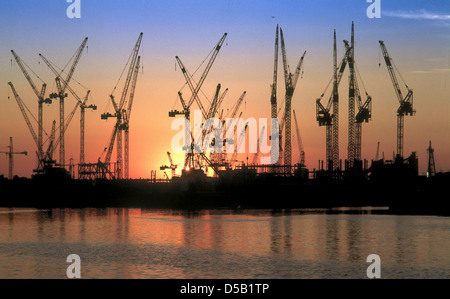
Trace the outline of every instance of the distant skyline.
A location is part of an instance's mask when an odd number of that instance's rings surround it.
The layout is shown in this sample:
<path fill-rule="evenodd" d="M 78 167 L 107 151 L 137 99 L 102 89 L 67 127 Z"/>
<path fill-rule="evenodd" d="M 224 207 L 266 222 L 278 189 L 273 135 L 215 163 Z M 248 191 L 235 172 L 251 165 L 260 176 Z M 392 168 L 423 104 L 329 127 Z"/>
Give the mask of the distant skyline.
<path fill-rule="evenodd" d="M 60 67 L 64 67 L 86 36 L 90 39 L 75 71 L 72 86 L 80 96 L 91 90 L 92 100 L 98 107 L 98 111 L 86 111 L 86 162 L 96 162 L 106 146 L 114 124 L 113 120 L 100 120 L 100 113 L 113 111 L 109 97 L 120 76 L 140 32 L 144 33 L 140 53 L 143 65 L 137 84 L 130 130 L 130 178 L 147 178 L 153 169 L 162 177 L 161 165 L 168 164 L 167 154 L 176 131 L 171 131 L 168 110 L 181 108 L 176 94 L 186 81 L 174 61 L 177 54 L 191 72 L 197 68 L 225 32 L 228 36 L 202 88 L 203 93 L 211 98 L 218 83 L 229 90 L 222 108 L 231 108 L 243 91 L 248 91 L 242 108 L 243 117 L 270 117 L 270 87 L 272 83 L 275 30 L 278 23 L 283 29 L 290 69 L 294 70 L 301 55 L 306 51 L 303 73 L 296 88 L 292 105 L 297 114 L 306 156 L 306 164 L 311 169 L 318 167 L 318 160 L 325 160 L 325 128 L 318 126 L 315 115 L 315 100 L 321 95 L 332 76 L 333 29 L 337 31 L 339 61 L 343 57 L 344 41 L 350 39 L 351 23 L 355 23 L 355 59 L 366 89 L 373 99 L 372 121 L 363 125 L 362 157 L 369 160 L 374 159 L 378 143 L 387 160 L 396 149 L 396 113 L 398 102 L 378 44 L 379 39 L 383 41 L 406 83 L 414 92 L 415 116 L 405 117 L 405 157 L 415 150 L 419 158 L 419 174 L 426 173 L 427 149 L 430 139 L 435 150 L 437 171 L 450 171 L 450 1 L 381 0 L 381 18 L 368 18 L 366 11 L 370 4 L 365 0 L 299 0 L 291 1 L 183 0 L 165 1 L 139 0 L 81 1 L 81 19 L 69 19 L 65 11 L 70 4 L 64 0 L 3 0 L 0 13 L 0 151 L 6 151 L 11 136 L 18 151 L 29 151 L 29 156 L 15 156 L 15 174 L 30 177 L 36 164 L 35 145 L 7 83 L 11 81 L 31 112 L 37 117 L 37 99 L 10 53 L 12 48 L 32 70 L 30 74 L 38 87 L 45 81 L 48 93 L 56 91 L 54 76 L 39 57 L 39 52 Z M 348 69 L 340 85 L 340 156 L 343 161 L 347 156 Z M 72 157 L 76 165 L 79 159 L 79 112 L 77 112 L 66 134 L 66 163 Z M 50 135 L 52 120 L 58 120 L 58 102 L 44 107 L 44 130 Z M 278 107 L 284 100 L 284 81 L 280 59 L 278 79 Z M 0 155 L 0 174 L 8 176 L 8 157 Z M 70 96 L 66 101 L 66 116 L 73 109 L 76 100 Z M 293 129 L 293 162 L 298 160 L 298 153 Z M 175 163 L 182 163 L 184 155 L 173 155 Z M 114 92 L 120 93 L 124 78 Z"/>

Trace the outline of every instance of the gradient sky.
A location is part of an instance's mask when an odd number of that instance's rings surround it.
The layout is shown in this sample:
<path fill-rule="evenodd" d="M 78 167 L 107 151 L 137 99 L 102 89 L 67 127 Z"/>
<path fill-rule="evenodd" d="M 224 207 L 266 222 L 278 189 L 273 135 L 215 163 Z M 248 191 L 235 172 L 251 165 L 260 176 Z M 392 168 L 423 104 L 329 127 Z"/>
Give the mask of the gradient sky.
<path fill-rule="evenodd" d="M 244 90 L 248 92 L 242 108 L 244 117 L 270 117 L 270 87 L 272 83 L 275 28 L 278 23 L 284 31 L 288 61 L 293 72 L 302 53 L 307 50 L 304 62 L 304 73 L 297 86 L 292 104 L 297 114 L 309 168 L 317 168 L 318 160 L 325 158 L 325 128 L 318 126 L 315 117 L 315 100 L 324 90 L 332 75 L 332 60 L 333 30 L 337 30 L 339 61 L 343 53 L 343 39 L 350 39 L 351 22 L 355 22 L 355 58 L 365 86 L 373 99 L 373 116 L 371 122 L 363 125 L 362 157 L 369 160 L 374 159 L 378 141 L 381 150 L 389 160 L 396 149 L 396 111 L 399 105 L 380 51 L 378 40 L 384 40 L 390 54 L 406 82 L 414 91 L 414 106 L 417 116 L 405 118 L 405 157 L 415 150 L 418 154 L 421 174 L 426 171 L 428 141 L 432 140 L 438 171 L 450 171 L 450 97 L 450 1 L 381 0 L 382 19 L 369 19 L 365 11 L 370 4 L 363 0 L 297 0 L 293 1 L 245 0 L 190 0 L 162 1 L 140 0 L 81 0 L 81 19 L 68 19 L 65 9 L 70 5 L 64 0 L 3 0 L 0 11 L 0 151 L 7 151 L 10 135 L 14 138 L 15 149 L 34 153 L 36 148 L 7 82 L 12 81 L 21 97 L 37 118 L 37 99 L 10 53 L 12 48 L 48 86 L 49 93 L 56 91 L 53 74 L 39 58 L 39 52 L 62 68 L 68 61 L 86 36 L 90 38 L 73 77 L 82 84 L 71 84 L 81 97 L 90 88 L 93 102 L 100 108 L 96 111 L 87 111 L 86 128 L 86 161 L 95 162 L 101 155 L 113 128 L 114 120 L 100 120 L 100 114 L 112 110 L 109 97 L 122 71 L 140 32 L 144 33 L 141 51 L 143 66 L 137 85 L 130 131 L 130 174 L 132 178 L 149 177 L 151 170 L 156 170 L 161 178 L 160 165 L 169 163 L 166 155 L 175 132 L 170 129 L 172 118 L 168 117 L 168 110 L 181 109 L 176 93 L 184 85 L 184 77 L 175 65 L 176 54 L 191 72 L 197 68 L 225 32 L 229 34 L 202 88 L 203 92 L 211 98 L 218 83 L 229 90 L 222 108 L 230 108 Z M 348 70 L 340 85 L 341 112 L 340 151 L 342 160 L 347 156 L 347 124 Z M 73 157 L 75 164 L 79 158 L 79 111 L 75 116 L 66 134 L 66 161 Z M 31 176 L 36 159 L 34 154 L 15 157 L 15 173 L 21 176 Z M 44 107 L 44 129 L 50 135 L 52 121 L 58 118 L 58 103 Z M 0 158 L 0 174 L 8 174 L 8 158 L 3 154 Z M 284 85 L 280 63 L 278 100 L 284 100 Z M 66 101 L 66 116 L 74 108 L 75 100 L 70 96 Z M 298 160 L 298 152 L 293 134 L 293 162 Z M 182 163 L 183 155 L 174 155 L 175 163 Z M 40 87 L 41 81 L 32 74 L 35 84 Z M 123 85 L 121 81 L 116 92 L 120 92 Z"/>

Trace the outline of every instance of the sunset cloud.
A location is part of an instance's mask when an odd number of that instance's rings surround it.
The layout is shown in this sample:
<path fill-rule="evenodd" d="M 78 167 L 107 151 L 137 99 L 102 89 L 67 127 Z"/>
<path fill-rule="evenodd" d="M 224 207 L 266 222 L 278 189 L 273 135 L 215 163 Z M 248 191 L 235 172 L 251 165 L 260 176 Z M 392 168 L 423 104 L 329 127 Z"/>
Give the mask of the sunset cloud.
<path fill-rule="evenodd" d="M 441 14 L 429 12 L 425 10 L 419 10 L 417 11 L 383 11 L 383 16 L 394 17 L 404 19 L 424 20 L 428 20 L 449 21 L 450 23 L 450 14 Z"/>

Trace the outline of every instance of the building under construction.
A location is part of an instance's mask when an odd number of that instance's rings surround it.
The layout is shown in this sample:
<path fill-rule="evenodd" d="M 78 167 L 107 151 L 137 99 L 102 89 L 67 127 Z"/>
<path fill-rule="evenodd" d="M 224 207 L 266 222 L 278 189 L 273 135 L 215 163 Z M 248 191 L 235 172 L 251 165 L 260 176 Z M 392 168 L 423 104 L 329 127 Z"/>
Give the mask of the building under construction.
<path fill-rule="evenodd" d="M 194 102 L 202 117 L 204 130 L 197 136 L 186 130 L 184 149 L 185 157 L 181 166 L 174 163 L 170 152 L 166 152 L 170 163 L 160 166 L 166 178 L 158 180 L 154 171 L 150 180 L 130 180 L 130 146 L 129 141 L 130 121 L 135 91 L 141 66 L 140 49 L 143 33 L 139 35 L 124 69 L 125 81 L 120 85 L 122 74 L 110 95 L 110 101 L 115 111 L 101 114 L 101 119 L 116 118 L 109 138 L 100 158 L 94 162 L 85 162 L 85 109 L 97 110 L 97 106 L 89 103 L 90 90 L 85 96 L 79 97 L 69 85 L 87 42 L 86 37 L 73 56 L 68 71 L 60 70 L 45 56 L 38 54 L 56 77 L 57 92 L 46 96 L 46 84 L 42 82 L 42 87 L 39 91 L 27 71 L 27 66 L 13 50 L 11 52 L 38 100 L 38 134 L 33 128 L 28 110 L 11 81 L 9 84 L 36 146 L 37 165 L 35 169 L 33 188 L 39 188 L 63 181 L 58 190 L 76 188 L 86 193 L 72 193 L 73 199 L 66 202 L 77 203 L 77 194 L 82 197 L 88 194 L 102 203 L 118 203 L 126 200 L 115 201 L 119 196 L 127 197 L 130 202 L 141 204 L 147 200 L 155 199 L 155 206 L 165 207 L 158 198 L 171 198 L 172 207 L 190 203 L 197 207 L 245 206 L 254 207 L 308 207 L 336 205 L 339 194 L 354 194 L 338 204 L 363 205 L 391 205 L 379 193 L 379 186 L 388 186 L 399 194 L 418 183 L 427 188 L 418 174 L 418 160 L 415 152 L 404 158 L 404 116 L 414 116 L 413 92 L 403 80 L 391 58 L 383 41 L 379 42 L 384 59 L 399 105 L 397 112 L 397 152 L 391 161 L 379 157 L 379 148 L 375 160 L 369 161 L 362 158 L 363 125 L 371 120 L 373 101 L 363 82 L 355 57 L 355 30 L 352 22 L 349 41 L 343 40 L 344 56 L 338 60 L 337 34 L 334 30 L 332 45 L 333 71 L 324 91 L 315 101 L 317 122 L 320 127 L 325 127 L 325 159 L 318 161 L 317 168 L 310 169 L 306 168 L 306 156 L 296 111 L 292 107 L 293 96 L 302 74 L 306 51 L 299 57 L 294 72 L 290 71 L 283 29 L 277 25 L 275 35 L 273 80 L 269 97 L 271 118 L 279 121 L 271 124 L 271 131 L 280 133 L 270 135 L 271 143 L 280 145 L 277 151 L 271 151 L 270 160 L 277 163 L 260 163 L 262 154 L 259 150 L 243 159 L 239 159 L 239 150 L 252 126 L 247 123 L 240 127 L 226 124 L 227 119 L 242 118 L 241 108 L 246 94 L 245 90 L 226 113 L 221 106 L 229 90 L 219 83 L 211 99 L 207 99 L 208 105 L 201 99 L 202 87 L 227 37 L 226 32 L 214 46 L 208 56 L 196 71 L 205 64 L 199 79 L 194 79 L 194 74 L 187 69 L 179 56 L 174 57 L 183 75 L 188 91 L 181 89 L 176 94 L 182 109 L 169 110 L 168 117 L 183 117 L 190 124 Z M 65 163 L 65 133 L 74 116 L 80 109 L 80 156 L 78 165 Z M 348 68 L 348 138 L 346 159 L 341 159 L 339 145 L 340 128 L 339 109 L 344 99 L 339 94 L 342 79 Z M 50 105 L 53 101 L 59 101 L 59 122 L 54 121 L 45 151 L 43 136 L 44 104 Z M 281 57 L 285 96 L 278 98 L 278 64 Z M 65 99 L 69 91 L 77 103 L 69 115 L 65 116 Z M 431 141 L 429 148 L 429 176 L 436 176 Z M 214 135 L 215 127 L 223 127 L 227 137 L 223 139 Z M 264 139 L 270 131 L 267 127 L 260 130 L 259 141 Z M 12 139 L 8 156 L 12 164 L 13 156 L 24 152 L 13 152 Z M 299 155 L 298 160 L 293 160 L 293 146 L 297 147 Z M 286 194 L 302 194 L 303 202 Z M 13 169 L 11 165 L 8 179 L 12 178 Z M 118 97 L 114 93 L 118 87 L 121 93 Z M 405 88 L 401 87 L 398 77 L 402 79 Z M 135 195 L 140 200 L 134 201 L 129 199 Z M 59 148 L 59 159 L 53 156 Z M 220 123 L 208 123 L 213 119 L 217 119 Z M 112 156 L 115 149 L 115 162 Z M 165 170 L 170 170 L 170 177 Z"/>

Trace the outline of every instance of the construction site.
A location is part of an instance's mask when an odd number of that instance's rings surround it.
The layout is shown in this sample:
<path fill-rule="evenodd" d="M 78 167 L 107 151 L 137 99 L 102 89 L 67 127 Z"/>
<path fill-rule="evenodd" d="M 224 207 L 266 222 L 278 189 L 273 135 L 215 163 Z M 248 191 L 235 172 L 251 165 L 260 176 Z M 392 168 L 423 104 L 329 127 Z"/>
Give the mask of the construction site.
<path fill-rule="evenodd" d="M 182 163 L 174 163 L 170 149 L 158 170 L 149 170 L 150 178 L 133 180 L 130 176 L 130 130 L 133 126 L 131 119 L 136 86 L 145 83 L 139 81 L 141 62 L 140 49 L 144 33 L 139 35 L 119 80 L 114 89 L 120 92 L 119 97 L 111 93 L 109 100 L 114 110 L 97 116 L 103 120 L 114 119 L 107 145 L 96 161 L 86 161 L 85 144 L 86 110 L 97 111 L 97 106 L 90 102 L 90 91 L 81 95 L 76 93 L 71 86 L 74 73 L 85 49 L 88 38 L 84 39 L 64 70 L 58 69 L 54 63 L 40 53 L 39 58 L 54 73 L 57 90 L 48 92 L 46 82 L 37 87 L 30 74 L 31 70 L 15 51 L 11 50 L 14 59 L 35 94 L 38 106 L 36 118 L 29 108 L 30 101 L 24 101 L 12 82 L 8 83 L 18 107 L 18 112 L 26 123 L 35 148 L 29 152 L 15 150 L 11 136 L 9 150 L 3 152 L 9 159 L 9 176 L 0 180 L 1 188 L 17 195 L 3 200 L 2 206 L 64 206 L 68 207 L 91 206 L 131 206 L 165 208 L 315 208 L 343 206 L 385 206 L 398 213 L 449 213 L 449 207 L 440 194 L 450 179 L 449 173 L 437 173 L 431 140 L 423 140 L 428 145 L 427 176 L 419 175 L 417 153 L 404 153 L 405 133 L 405 118 L 414 117 L 413 88 L 407 85 L 389 53 L 385 42 L 380 40 L 379 45 L 386 68 L 386 73 L 392 84 L 392 97 L 398 100 L 396 111 L 392 111 L 392 117 L 397 117 L 396 136 L 396 152 L 391 159 L 385 159 L 378 146 L 375 159 L 363 158 L 363 127 L 371 123 L 373 107 L 378 100 L 372 98 L 363 81 L 355 59 L 355 36 L 352 22 L 349 38 L 341 44 L 337 42 L 336 31 L 330 35 L 330 53 L 333 59 L 332 72 L 328 78 L 323 78 L 324 91 L 317 90 L 318 98 L 308 100 L 316 103 L 316 126 L 322 127 L 325 140 L 324 159 L 308 163 L 317 167 L 306 167 L 307 154 L 304 148 L 298 118 L 291 102 L 303 72 L 303 62 L 309 58 L 305 50 L 299 58 L 295 68 L 291 73 L 282 27 L 276 26 L 274 48 L 265 51 L 273 51 L 273 81 L 267 83 L 271 90 L 267 97 L 270 108 L 269 117 L 279 121 L 260 131 L 259 141 L 263 139 L 279 143 L 279 150 L 271 153 L 271 164 L 260 164 L 262 152 L 247 154 L 245 158 L 238 158 L 238 149 L 250 132 L 247 124 L 239 131 L 235 126 L 225 127 L 225 134 L 236 128 L 232 139 L 210 138 L 218 123 L 210 124 L 207 120 L 218 120 L 223 127 L 227 119 L 241 119 L 242 105 L 247 94 L 244 90 L 231 109 L 225 110 L 222 105 L 229 89 L 218 84 L 214 94 L 207 102 L 201 100 L 202 87 L 227 38 L 227 32 L 222 36 L 196 71 L 189 71 L 179 57 L 175 57 L 176 65 L 184 76 L 185 83 L 182 90 L 174 91 L 179 101 L 176 109 L 168 110 L 168 118 L 185 118 L 190 125 L 193 110 L 200 110 L 206 130 L 201 130 L 201 136 L 185 133 L 189 141 L 183 148 L 185 158 Z M 67 159 L 65 144 L 67 130 L 78 112 L 80 131 L 78 164 Z M 36 155 L 32 178 L 14 178 L 14 159 L 27 155 Z M 44 107 L 59 104 L 59 120 L 53 121 L 50 136 L 44 141 Z M 340 150 L 340 129 L 343 119 L 339 117 L 342 107 L 346 107 L 347 148 Z M 64 101 L 72 96 L 77 103 L 67 111 Z M 339 97 L 339 89 L 348 89 L 348 98 Z M 343 57 L 338 57 L 339 46 L 344 46 Z M 193 78 L 201 66 L 202 72 L 199 78 Z M 284 95 L 278 94 L 282 83 Z M 294 149 L 300 154 L 293 158 Z M 221 150 L 211 152 L 211 147 Z M 198 148 L 197 139 L 203 147 Z M 164 176 L 158 178 L 157 172 Z"/>

